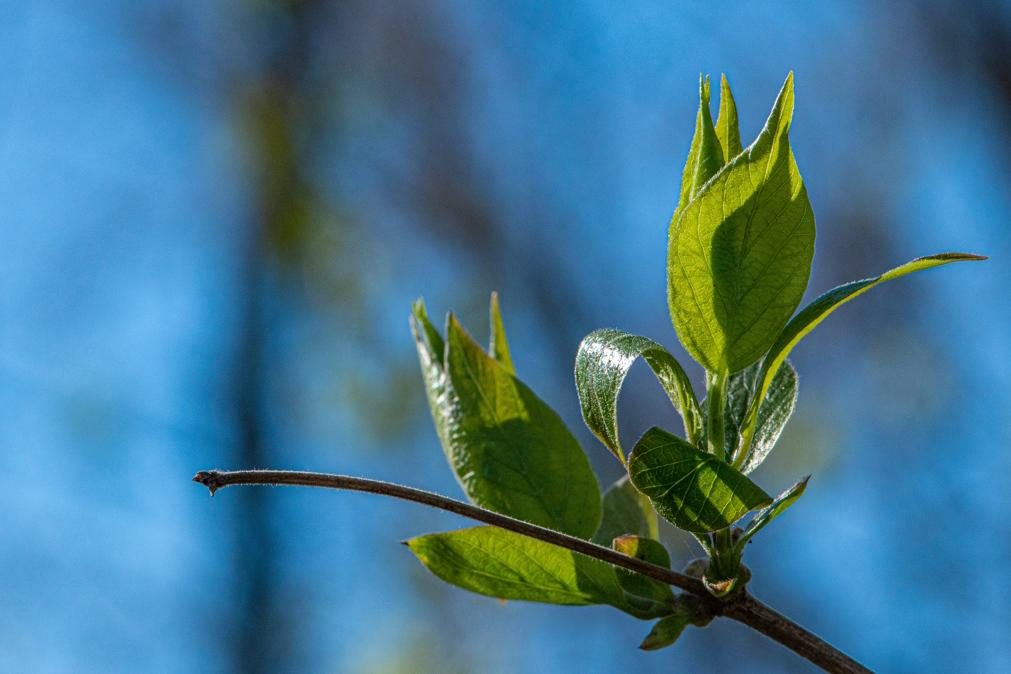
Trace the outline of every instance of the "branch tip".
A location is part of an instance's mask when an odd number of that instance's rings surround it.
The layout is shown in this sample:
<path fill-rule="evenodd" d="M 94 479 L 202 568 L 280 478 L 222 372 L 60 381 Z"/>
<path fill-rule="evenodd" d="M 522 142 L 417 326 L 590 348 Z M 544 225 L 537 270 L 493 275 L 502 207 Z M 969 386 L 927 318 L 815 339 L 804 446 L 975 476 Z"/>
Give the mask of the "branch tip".
<path fill-rule="evenodd" d="M 201 484 L 209 490 L 211 496 L 213 497 L 216 491 L 224 485 L 224 483 L 219 472 L 214 470 L 208 471 L 200 471 L 195 474 L 191 481 Z"/>

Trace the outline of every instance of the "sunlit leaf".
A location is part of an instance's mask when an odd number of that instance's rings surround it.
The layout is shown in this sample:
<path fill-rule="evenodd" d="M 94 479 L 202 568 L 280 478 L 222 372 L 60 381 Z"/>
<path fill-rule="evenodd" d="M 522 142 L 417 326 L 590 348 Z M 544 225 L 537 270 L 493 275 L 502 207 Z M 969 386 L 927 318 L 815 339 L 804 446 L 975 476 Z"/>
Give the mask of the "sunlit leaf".
<path fill-rule="evenodd" d="M 817 298 L 792 318 L 775 341 L 764 360 L 759 377 L 759 391 L 763 397 L 770 386 L 780 367 L 795 346 L 830 314 L 844 304 L 884 282 L 901 277 L 914 272 L 961 261 L 982 261 L 987 257 L 965 253 L 944 253 L 931 256 L 918 258 L 875 277 L 851 282 L 832 289 Z M 754 419 L 759 411 L 757 405 L 754 401 L 748 414 L 750 419 Z"/>
<path fill-rule="evenodd" d="M 423 564 L 434 574 L 446 582 L 476 593 L 498 598 L 568 605 L 608 604 L 622 606 L 625 599 L 613 567 L 605 563 L 539 540 L 494 527 L 481 526 L 449 532 L 425 535 L 407 540 L 407 545 Z"/>
<path fill-rule="evenodd" d="M 599 487 L 585 454 L 558 415 L 496 360 L 483 350 L 451 316 L 448 321 L 445 358 L 440 360 L 431 345 L 435 341 L 422 308 L 417 307 L 413 319 L 417 345 L 435 425 L 447 457 L 469 499 L 482 507 L 588 539 L 600 524 L 601 508 Z"/>
<path fill-rule="evenodd" d="M 720 105 L 715 128 L 716 134 L 720 144 L 725 164 L 732 160 L 743 150 L 740 135 L 737 108 L 726 75 L 721 75 Z"/>
<path fill-rule="evenodd" d="M 673 324 L 684 346 L 695 359 L 711 372 L 729 375 L 762 358 L 798 305 L 807 284 L 814 247 L 815 227 L 813 213 L 789 144 L 788 132 L 793 111 L 793 74 L 787 78 L 765 126 L 753 144 L 728 164 L 687 204 L 671 227 L 668 254 L 668 297 Z"/>
<path fill-rule="evenodd" d="M 756 533 L 788 509 L 804 492 L 811 476 L 808 475 L 775 498 L 773 502 L 755 514 L 736 543 L 737 549 L 741 550 Z"/>
<path fill-rule="evenodd" d="M 701 451 L 674 435 L 655 427 L 645 433 L 634 448 L 629 461 L 629 475 L 636 488 L 650 497 L 657 512 L 676 526 L 689 532 L 704 533 L 726 528 L 749 511 L 769 503 L 771 498 L 745 476 L 711 454 Z"/>
<path fill-rule="evenodd" d="M 700 411 L 688 377 L 674 357 L 658 343 L 647 338 L 613 329 L 601 329 L 590 334 L 581 342 L 576 357 L 575 378 L 583 419 L 590 430 L 624 463 L 625 457 L 618 434 L 617 401 L 623 382 L 634 361 L 640 357 L 649 365 L 674 406 L 682 416 L 689 439 L 694 438 L 701 432 L 702 420 Z"/>
<path fill-rule="evenodd" d="M 516 375 L 508 344 L 500 309 L 498 293 L 492 292 L 490 302 L 490 339 L 489 354 L 502 365 L 505 370 L 511 374 Z"/>
<path fill-rule="evenodd" d="M 697 114 L 695 130 L 686 163 L 683 170 L 679 200 L 675 215 L 688 204 L 700 187 L 714 175 L 725 162 L 711 115 L 710 104 L 710 81 L 708 76 L 700 77 L 699 90 L 700 104 Z"/>
<path fill-rule="evenodd" d="M 476 593 L 501 599 L 528 601 L 565 605 L 608 604 L 640 619 L 655 618 L 672 612 L 672 597 L 653 598 L 629 593 L 622 588 L 614 566 L 539 540 L 494 527 L 481 526 L 461 530 L 420 536 L 406 541 L 409 548 L 430 571 L 445 582 Z"/>

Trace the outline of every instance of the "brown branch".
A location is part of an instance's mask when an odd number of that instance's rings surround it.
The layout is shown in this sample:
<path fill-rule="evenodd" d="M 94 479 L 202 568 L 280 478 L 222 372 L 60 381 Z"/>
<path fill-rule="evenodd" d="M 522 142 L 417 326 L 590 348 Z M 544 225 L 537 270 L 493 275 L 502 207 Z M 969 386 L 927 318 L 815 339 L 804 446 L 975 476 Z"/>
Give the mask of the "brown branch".
<path fill-rule="evenodd" d="M 235 485 L 289 485 L 369 492 L 420 503 L 565 548 L 677 587 L 698 597 L 713 616 L 724 616 L 738 621 L 762 633 L 829 672 L 842 674 L 865 673 L 870 670 L 810 632 L 744 592 L 739 592 L 720 600 L 709 593 L 700 580 L 618 552 L 585 540 L 427 491 L 383 481 L 340 475 L 297 471 L 261 470 L 222 471 L 199 471 L 192 479 L 209 489 L 212 496 L 219 488 Z"/>

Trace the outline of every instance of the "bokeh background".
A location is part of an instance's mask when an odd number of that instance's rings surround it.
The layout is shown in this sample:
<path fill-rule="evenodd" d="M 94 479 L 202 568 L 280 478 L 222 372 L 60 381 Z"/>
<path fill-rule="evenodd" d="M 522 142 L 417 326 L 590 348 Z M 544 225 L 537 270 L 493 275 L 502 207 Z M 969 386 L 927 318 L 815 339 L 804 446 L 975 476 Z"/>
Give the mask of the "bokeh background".
<path fill-rule="evenodd" d="M 570 370 L 578 341 L 593 328 L 614 326 L 654 337 L 682 356 L 665 310 L 665 236 L 694 122 L 698 72 L 729 73 L 747 142 L 758 132 L 788 69 L 797 72 L 797 107 L 791 136 L 820 226 L 810 297 L 838 283 L 873 274 L 917 255 L 956 250 L 989 254 L 990 262 L 928 272 L 883 288 L 838 312 L 794 353 L 801 380 L 800 405 L 778 449 L 755 476 L 771 492 L 814 472 L 805 498 L 748 548 L 755 593 L 878 670 L 1011 671 L 1011 358 L 1011 267 L 1011 6 L 988 2 L 724 3 L 356 0 L 285 2 L 44 1 L 0 4 L 0 670 L 6 672 L 531 672 L 810 671 L 793 654 L 733 623 L 688 632 L 674 648 L 648 655 L 634 648 L 650 626 L 609 609 L 502 604 L 441 585 L 397 541 L 415 534 L 467 525 L 451 515 L 370 496 L 286 489 L 228 490 L 211 499 L 188 479 L 201 468 L 284 467 L 369 475 L 460 496 L 432 430 L 407 321 L 410 302 L 422 294 L 436 316 L 453 308 L 476 335 L 485 335 L 488 292 L 499 290 L 519 374 L 569 421 L 606 485 L 619 468 L 581 424 Z M 644 368 L 632 374 L 622 404 L 627 438 L 656 423 L 679 428 L 661 391 Z M 677 564 L 697 555 L 690 542 L 669 529 L 665 534 Z"/>

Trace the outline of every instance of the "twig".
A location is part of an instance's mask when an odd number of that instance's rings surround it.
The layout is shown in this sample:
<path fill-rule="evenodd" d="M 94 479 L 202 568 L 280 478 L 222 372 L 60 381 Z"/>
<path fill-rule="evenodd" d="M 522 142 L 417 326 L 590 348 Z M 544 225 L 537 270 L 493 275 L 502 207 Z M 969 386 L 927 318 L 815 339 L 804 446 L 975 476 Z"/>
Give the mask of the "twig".
<path fill-rule="evenodd" d="M 845 674 L 870 672 L 867 668 L 802 627 L 742 591 L 720 600 L 710 594 L 700 580 L 618 552 L 585 540 L 427 491 L 383 481 L 341 475 L 296 471 L 262 470 L 220 471 L 199 471 L 192 479 L 209 489 L 212 496 L 219 488 L 235 485 L 289 485 L 369 492 L 420 503 L 565 548 L 660 581 L 696 595 L 712 616 L 724 616 L 738 621 L 762 633 L 829 672 Z"/>

